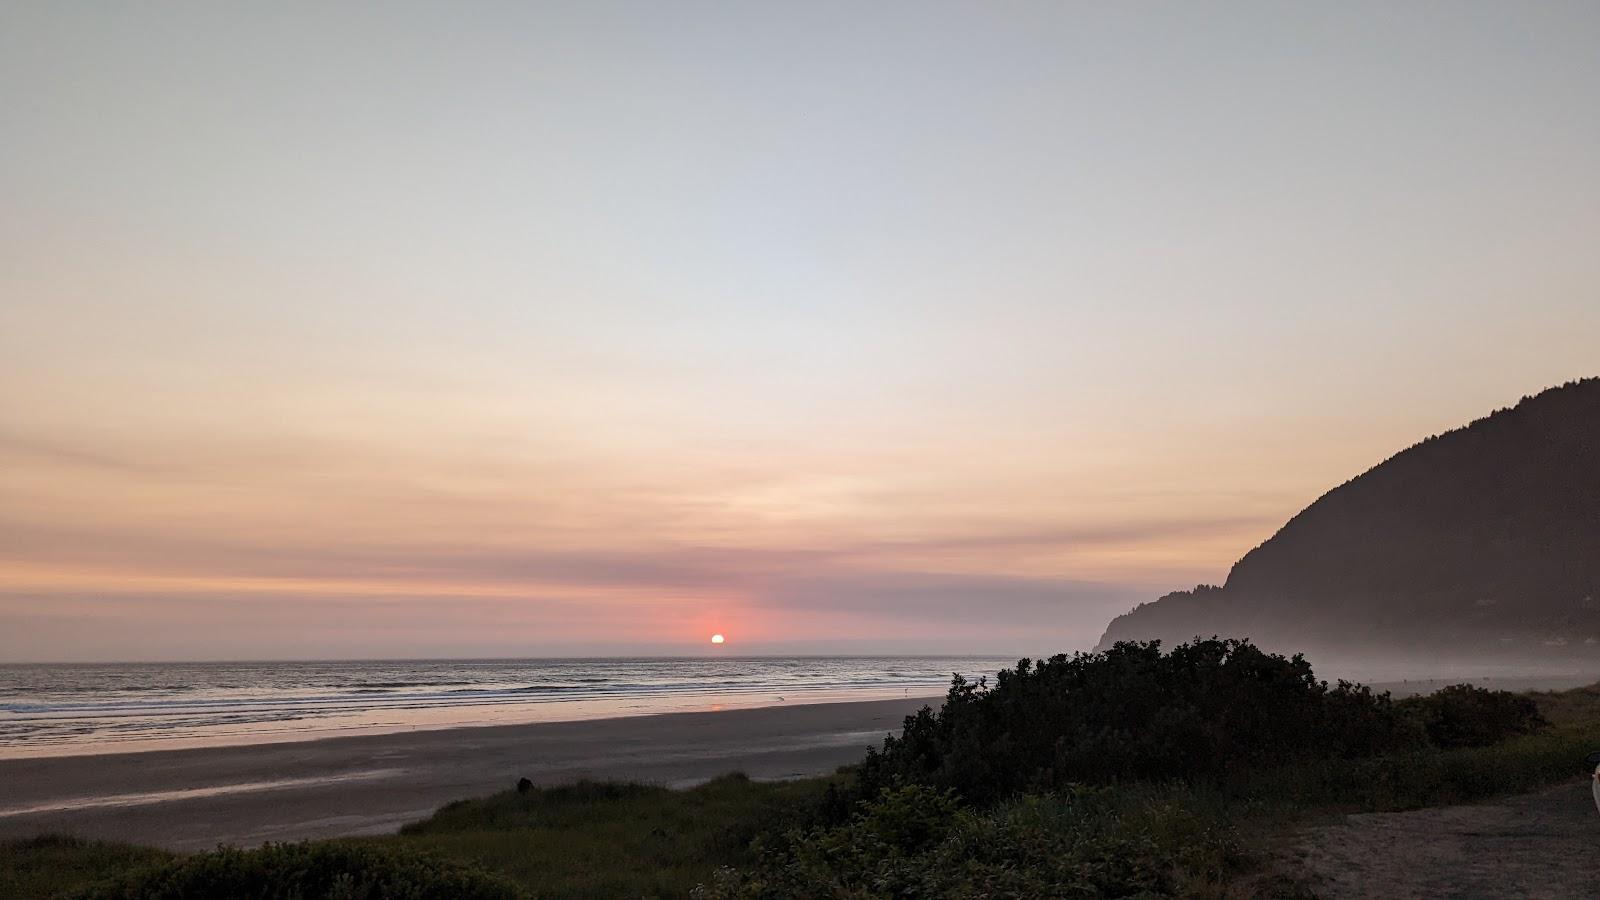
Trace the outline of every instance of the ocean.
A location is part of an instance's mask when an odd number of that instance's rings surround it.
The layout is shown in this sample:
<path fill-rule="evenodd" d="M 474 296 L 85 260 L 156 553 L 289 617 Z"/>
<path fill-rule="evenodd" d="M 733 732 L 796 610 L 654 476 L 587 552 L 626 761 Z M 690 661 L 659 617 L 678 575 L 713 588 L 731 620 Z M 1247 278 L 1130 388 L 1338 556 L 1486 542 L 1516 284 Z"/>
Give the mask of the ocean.
<path fill-rule="evenodd" d="M 898 656 L 890 657 L 771 657 L 446 660 L 212 663 L 0 664 L 0 758 L 84 754 L 275 742 L 422 729 L 558 721 L 808 703 L 941 695 L 955 672 L 973 679 L 1015 664 L 1012 658 L 960 656 Z"/>

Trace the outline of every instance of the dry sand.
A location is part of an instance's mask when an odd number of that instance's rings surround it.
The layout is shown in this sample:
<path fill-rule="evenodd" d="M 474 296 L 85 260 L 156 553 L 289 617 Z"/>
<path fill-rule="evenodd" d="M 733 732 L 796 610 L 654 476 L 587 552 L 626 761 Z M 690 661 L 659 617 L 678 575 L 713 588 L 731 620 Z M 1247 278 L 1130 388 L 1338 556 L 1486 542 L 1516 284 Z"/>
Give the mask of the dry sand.
<path fill-rule="evenodd" d="M 734 770 L 767 780 L 819 774 L 855 762 L 929 698 L 817 704 L 571 722 L 424 731 L 278 744 L 68 757 L 0 760 L 0 839 L 51 831 L 138 842 L 180 850 L 392 831 L 453 800 L 509 789 L 523 775 L 542 785 L 589 777 L 685 786 Z"/>
<path fill-rule="evenodd" d="M 1516 692 L 1561 691 L 1592 685 L 1600 680 L 1600 672 L 1587 670 L 1581 673 L 1516 676 L 1469 676 L 1415 679 L 1400 681 L 1365 681 L 1376 692 L 1390 692 L 1396 699 L 1423 694 L 1430 694 L 1448 686 L 1465 683 L 1484 688 Z"/>

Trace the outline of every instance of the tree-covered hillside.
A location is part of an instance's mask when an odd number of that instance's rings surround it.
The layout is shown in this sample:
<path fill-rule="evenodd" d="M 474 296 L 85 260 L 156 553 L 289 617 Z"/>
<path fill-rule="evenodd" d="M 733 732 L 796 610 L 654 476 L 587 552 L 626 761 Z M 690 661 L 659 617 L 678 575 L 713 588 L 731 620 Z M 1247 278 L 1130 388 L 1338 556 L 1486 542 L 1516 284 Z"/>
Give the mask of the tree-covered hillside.
<path fill-rule="evenodd" d="M 1265 646 L 1328 653 L 1421 650 L 1547 657 L 1581 655 L 1600 659 L 1600 377 L 1554 387 L 1459 429 L 1427 439 L 1325 494 L 1234 566 L 1225 584 L 1169 594 L 1112 621 L 1101 648 L 1119 640 L 1161 639 L 1170 643 L 1216 633 L 1247 635 Z"/>

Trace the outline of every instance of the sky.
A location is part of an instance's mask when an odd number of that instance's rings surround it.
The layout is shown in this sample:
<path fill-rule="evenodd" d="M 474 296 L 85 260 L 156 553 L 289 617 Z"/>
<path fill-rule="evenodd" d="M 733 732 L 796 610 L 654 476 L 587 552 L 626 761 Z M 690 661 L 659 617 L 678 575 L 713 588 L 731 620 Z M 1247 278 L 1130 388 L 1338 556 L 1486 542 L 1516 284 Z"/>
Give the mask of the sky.
<path fill-rule="evenodd" d="M 1585 3 L 654 3 L 9 3 L 0 12 L 0 661 L 711 653 L 710 633 L 728 635 L 718 653 L 1051 653 L 1091 647 L 1111 617 L 1167 591 L 1225 579 L 1230 564 L 1320 494 L 1418 440 L 1600 367 L 1600 5 Z"/>

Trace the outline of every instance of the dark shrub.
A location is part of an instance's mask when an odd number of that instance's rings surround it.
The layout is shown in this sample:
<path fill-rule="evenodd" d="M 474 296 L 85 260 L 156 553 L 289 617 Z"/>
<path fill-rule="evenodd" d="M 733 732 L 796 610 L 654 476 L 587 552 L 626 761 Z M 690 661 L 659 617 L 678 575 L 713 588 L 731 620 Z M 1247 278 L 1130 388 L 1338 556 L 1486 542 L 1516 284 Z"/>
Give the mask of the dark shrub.
<path fill-rule="evenodd" d="M 1157 897 L 1186 895 L 1183 870 L 1220 872 L 1239 856 L 1233 834 L 1173 804 L 1118 796 L 1108 789 L 1077 789 L 1046 796 L 1024 796 L 982 811 L 960 806 L 948 792 L 906 784 L 885 791 L 841 825 L 792 836 L 779 851 L 765 853 L 750 870 L 723 869 L 693 894 L 701 900 L 781 900 L 910 898 Z"/>
<path fill-rule="evenodd" d="M 999 671 L 994 685 L 955 677 L 942 710 L 925 709 L 906 719 L 902 736 L 887 738 L 881 751 L 871 751 L 860 769 L 861 796 L 869 798 L 893 783 L 922 784 L 956 791 L 963 800 L 985 804 L 1024 790 L 1047 791 L 1073 783 L 1106 783 L 1119 780 L 1221 779 L 1229 773 L 1309 759 L 1358 757 L 1422 744 L 1417 726 L 1398 713 L 1387 695 L 1343 682 L 1333 686 L 1317 681 L 1304 658 L 1267 654 L 1246 641 L 1211 639 L 1180 645 L 1163 655 L 1158 642 L 1120 643 L 1104 653 L 1057 656 L 1043 662 L 1020 661 L 1016 669 Z"/>
<path fill-rule="evenodd" d="M 479 870 L 397 848 L 341 843 L 270 844 L 255 850 L 225 848 L 180 859 L 83 892 L 80 897 L 101 900 L 314 900 L 512 900 L 523 896 L 517 886 Z"/>
<path fill-rule="evenodd" d="M 1396 705 L 1421 724 L 1432 744 L 1445 749 L 1488 746 L 1514 736 L 1533 733 L 1548 726 L 1532 697 L 1504 691 L 1497 691 L 1461 684 L 1447 687 L 1431 695 L 1407 698 Z"/>

